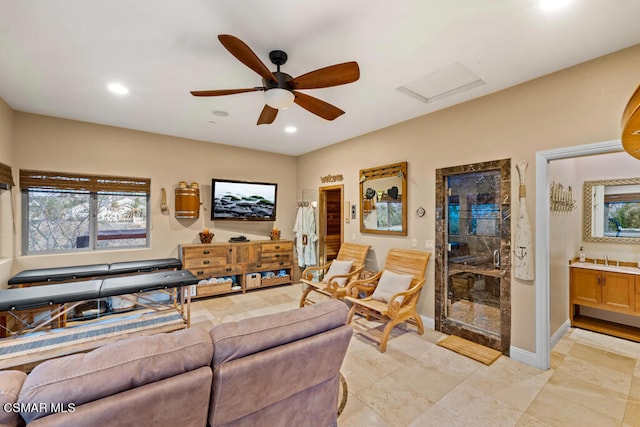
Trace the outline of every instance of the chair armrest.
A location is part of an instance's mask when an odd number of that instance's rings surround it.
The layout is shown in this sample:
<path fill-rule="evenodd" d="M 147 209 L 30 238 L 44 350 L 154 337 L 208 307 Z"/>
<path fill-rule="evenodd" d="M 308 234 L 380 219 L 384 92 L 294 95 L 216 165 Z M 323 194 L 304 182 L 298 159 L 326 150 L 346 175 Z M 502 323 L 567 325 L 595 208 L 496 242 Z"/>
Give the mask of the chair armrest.
<path fill-rule="evenodd" d="M 360 298 L 358 293 L 362 292 L 369 296 L 374 291 L 381 276 L 383 272 L 378 272 L 377 274 L 369 278 L 360 280 L 356 280 L 350 283 L 347 287 L 347 295 L 348 295 L 354 298 Z"/>
<path fill-rule="evenodd" d="M 332 263 L 328 263 L 328 264 L 322 266 L 318 266 L 308 267 L 302 272 L 301 277 L 304 279 L 311 281 L 311 280 L 313 276 L 312 272 L 315 271 L 324 271 L 325 274 L 327 271 L 331 264 Z"/>
<path fill-rule="evenodd" d="M 409 307 L 416 304 L 417 299 L 425 281 L 426 280 L 422 279 L 413 286 L 406 291 L 399 292 L 395 294 L 389 299 L 388 306 L 388 314 L 390 317 L 394 317 L 404 308 Z"/>
<path fill-rule="evenodd" d="M 338 288 L 345 287 L 351 282 L 353 282 L 352 278 L 357 277 L 364 267 L 364 265 L 344 275 L 338 275 L 332 276 L 328 278 L 327 283 L 326 289 L 332 293 L 336 292 Z M 334 279 L 339 279 L 341 278 L 346 279 L 345 285 L 341 285 Z"/>

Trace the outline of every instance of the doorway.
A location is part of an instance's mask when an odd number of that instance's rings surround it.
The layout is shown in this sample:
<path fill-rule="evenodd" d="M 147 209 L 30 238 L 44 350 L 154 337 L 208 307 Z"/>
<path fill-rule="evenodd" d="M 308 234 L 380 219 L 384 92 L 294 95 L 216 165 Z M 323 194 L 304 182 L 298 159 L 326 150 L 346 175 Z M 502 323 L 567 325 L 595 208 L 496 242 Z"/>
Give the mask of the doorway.
<path fill-rule="evenodd" d="M 550 340 L 549 281 L 549 230 L 550 212 L 549 199 L 550 195 L 549 168 L 549 161 L 572 158 L 591 155 L 604 154 L 622 151 L 623 147 L 620 140 L 616 140 L 598 143 L 536 152 L 536 234 L 535 238 L 536 280 L 536 337 L 535 366 L 540 369 L 550 369 Z M 532 364 L 529 357 L 524 356 L 515 358 L 526 363 Z"/>
<path fill-rule="evenodd" d="M 337 185 L 333 186 L 319 187 L 319 243 L 320 265 L 323 265 L 335 259 L 342 244 L 343 240 L 342 214 L 343 210 L 343 185 Z"/>
<path fill-rule="evenodd" d="M 496 161 L 438 169 L 436 173 L 436 245 L 438 249 L 436 263 L 435 327 L 438 331 L 459 336 L 509 355 L 511 326 L 510 273 L 510 158 Z"/>

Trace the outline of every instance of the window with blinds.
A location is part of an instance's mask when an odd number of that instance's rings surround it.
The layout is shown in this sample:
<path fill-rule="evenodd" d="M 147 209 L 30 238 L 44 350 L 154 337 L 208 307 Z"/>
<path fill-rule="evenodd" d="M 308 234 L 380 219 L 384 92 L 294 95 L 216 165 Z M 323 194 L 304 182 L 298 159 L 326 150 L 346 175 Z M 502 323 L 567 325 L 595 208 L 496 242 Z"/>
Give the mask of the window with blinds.
<path fill-rule="evenodd" d="M 14 184 L 11 167 L 4 164 L 0 162 L 0 189 L 6 190 L 11 188 Z"/>
<path fill-rule="evenodd" d="M 22 192 L 22 210 L 23 250 L 26 254 L 66 252 L 121 248 L 149 247 L 149 223 L 148 219 L 150 188 L 150 179 L 129 177 L 92 175 L 29 170 L 19 170 L 19 185 Z"/>

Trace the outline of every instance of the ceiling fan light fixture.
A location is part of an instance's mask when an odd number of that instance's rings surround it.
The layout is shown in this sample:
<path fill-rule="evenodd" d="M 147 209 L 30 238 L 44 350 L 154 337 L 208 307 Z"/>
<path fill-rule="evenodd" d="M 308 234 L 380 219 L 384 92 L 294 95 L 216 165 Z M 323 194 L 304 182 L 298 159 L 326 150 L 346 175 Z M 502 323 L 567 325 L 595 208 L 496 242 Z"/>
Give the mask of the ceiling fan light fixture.
<path fill-rule="evenodd" d="M 275 109 L 285 109 L 289 107 L 294 103 L 295 95 L 290 91 L 286 89 L 278 88 L 273 88 L 265 91 L 264 95 L 266 104 Z"/>

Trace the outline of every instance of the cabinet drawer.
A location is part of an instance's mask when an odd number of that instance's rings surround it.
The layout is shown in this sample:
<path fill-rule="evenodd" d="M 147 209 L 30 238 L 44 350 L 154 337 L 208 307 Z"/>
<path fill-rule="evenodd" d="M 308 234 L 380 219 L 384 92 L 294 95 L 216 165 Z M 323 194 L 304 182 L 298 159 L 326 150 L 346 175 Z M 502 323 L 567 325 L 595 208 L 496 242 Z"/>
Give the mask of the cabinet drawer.
<path fill-rule="evenodd" d="M 260 271 L 258 272 L 267 271 L 271 271 L 283 269 L 287 269 L 291 268 L 291 262 L 280 261 L 279 262 L 275 262 L 259 263 L 251 267 L 251 270 L 248 265 L 247 271 Z"/>
<path fill-rule="evenodd" d="M 223 276 L 228 276 L 241 274 L 243 273 L 243 269 L 241 265 L 227 265 L 225 266 L 216 267 L 194 268 L 189 268 L 189 272 L 190 271 L 199 279 Z"/>
<path fill-rule="evenodd" d="M 185 259 L 183 262 L 185 269 L 193 269 L 214 267 L 218 267 L 227 265 L 228 263 L 226 258 L 216 257 L 211 258 L 205 258 Z"/>
<path fill-rule="evenodd" d="M 268 253 L 281 252 L 288 252 L 292 251 L 292 242 L 283 242 L 275 241 L 273 242 L 262 243 L 262 254 Z"/>
<path fill-rule="evenodd" d="M 266 253 L 268 254 L 263 253 L 261 257 L 261 261 L 263 264 L 268 263 L 281 263 L 279 262 L 291 263 L 291 257 L 290 253 Z"/>
<path fill-rule="evenodd" d="M 203 246 L 188 248 L 183 248 L 183 259 L 191 259 L 206 258 L 210 259 L 217 258 L 224 258 L 225 262 L 229 257 L 229 245 L 223 245 L 219 246 L 217 245 L 215 246 Z"/>

